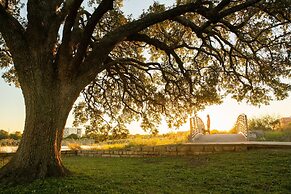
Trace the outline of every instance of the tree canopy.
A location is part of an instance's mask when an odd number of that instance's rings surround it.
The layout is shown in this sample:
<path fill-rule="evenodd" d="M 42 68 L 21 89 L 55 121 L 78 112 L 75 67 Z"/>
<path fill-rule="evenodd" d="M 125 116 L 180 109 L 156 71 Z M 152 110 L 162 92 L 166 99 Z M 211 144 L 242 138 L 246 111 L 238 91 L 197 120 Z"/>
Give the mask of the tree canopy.
<path fill-rule="evenodd" d="M 162 115 L 164 115 L 170 127 L 177 127 L 184 123 L 194 109 L 199 110 L 208 105 L 222 102 L 222 97 L 229 94 L 239 101 L 245 99 L 249 102 L 256 105 L 263 103 L 267 103 L 271 100 L 285 98 L 290 90 L 290 85 L 283 83 L 282 78 L 290 78 L 290 15 L 287 11 L 291 8 L 283 2 L 271 2 L 262 2 L 255 6 L 235 12 L 241 6 L 247 6 L 238 2 L 222 1 L 215 1 L 209 2 L 205 1 L 197 12 L 185 14 L 181 16 L 171 17 L 167 20 L 160 22 L 138 32 L 134 32 L 112 50 L 109 56 L 106 70 L 99 74 L 91 84 L 82 92 L 86 103 L 82 102 L 75 106 L 74 112 L 76 117 L 75 124 L 90 121 L 91 130 L 104 131 L 124 131 L 124 124 L 134 119 L 142 119 L 142 128 L 156 131 Z M 108 18 L 99 25 L 106 25 L 95 30 L 95 39 L 99 40 L 102 36 L 125 24 L 132 22 L 133 18 L 126 18 L 121 11 L 115 11 L 109 23 Z M 142 19 L 167 10 L 165 6 L 156 3 L 139 17 Z M 180 2 L 176 3 L 182 7 L 184 2 Z M 112 19 L 114 21 L 113 25 L 108 26 Z M 271 7 L 272 11 L 266 11 Z M 211 10 L 212 14 L 206 11 Z"/>
<path fill-rule="evenodd" d="M 51 49 L 55 49 L 51 54 L 56 60 L 62 50 L 66 50 L 66 58 L 84 71 L 90 66 L 95 65 L 99 73 L 94 79 L 83 91 L 84 102 L 80 102 L 74 109 L 76 125 L 89 121 L 93 129 L 120 131 L 126 130 L 124 124 L 136 119 L 142 119 L 142 128 L 156 130 L 156 125 L 161 121 L 161 115 L 166 116 L 169 127 L 180 126 L 194 109 L 199 110 L 206 105 L 222 102 L 221 97 L 229 94 L 239 101 L 244 99 L 253 104 L 267 103 L 271 100 L 285 98 L 290 90 L 290 85 L 284 83 L 283 79 L 290 78 L 290 0 L 264 1 L 178 1 L 175 7 L 166 7 L 156 2 L 138 18 L 127 16 L 121 11 L 122 1 L 91 1 L 87 2 L 79 1 L 56 1 L 54 5 L 57 9 L 55 14 L 62 20 L 55 24 L 45 24 L 63 28 L 63 32 L 53 35 L 58 37 Z M 9 82 L 17 83 L 11 53 L 1 38 L 1 67 L 7 67 L 8 71 L 2 76 Z M 3 6 L 17 18 L 21 21 L 22 29 L 28 28 L 29 24 L 26 18 L 20 15 L 21 0 L 14 4 L 10 1 L 3 1 Z M 104 41 L 112 41 L 112 47 L 105 61 L 101 66 L 94 58 L 100 51 L 95 47 L 100 47 Z"/>

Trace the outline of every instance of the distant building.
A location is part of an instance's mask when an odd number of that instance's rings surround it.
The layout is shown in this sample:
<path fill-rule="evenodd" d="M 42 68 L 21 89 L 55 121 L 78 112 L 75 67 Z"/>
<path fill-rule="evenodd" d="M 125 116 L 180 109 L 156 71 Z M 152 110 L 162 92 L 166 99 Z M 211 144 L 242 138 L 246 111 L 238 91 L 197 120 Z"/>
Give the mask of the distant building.
<path fill-rule="evenodd" d="M 63 137 L 65 138 L 72 134 L 75 134 L 79 137 L 81 137 L 85 134 L 84 129 L 80 128 L 76 128 L 72 127 L 70 128 L 66 128 L 64 129 L 64 133 Z"/>
<path fill-rule="evenodd" d="M 284 117 L 279 119 L 281 129 L 282 128 L 286 127 L 291 124 L 291 117 Z"/>

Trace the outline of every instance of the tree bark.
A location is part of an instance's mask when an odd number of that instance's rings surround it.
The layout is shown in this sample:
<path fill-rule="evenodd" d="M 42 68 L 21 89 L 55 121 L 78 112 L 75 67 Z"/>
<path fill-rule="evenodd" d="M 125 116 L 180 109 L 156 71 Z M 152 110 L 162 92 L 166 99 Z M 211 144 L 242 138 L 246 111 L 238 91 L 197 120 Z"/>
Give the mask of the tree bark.
<path fill-rule="evenodd" d="M 26 111 L 25 127 L 24 128 L 23 136 L 16 154 L 9 163 L 4 166 L 0 171 L 0 180 L 6 182 L 28 182 L 39 178 L 52 177 L 58 177 L 67 175 L 70 172 L 63 166 L 60 153 L 61 143 L 64 127 L 69 113 L 79 93 L 76 86 L 61 86 L 60 81 L 50 80 L 33 79 L 34 81 L 39 80 L 32 85 L 23 84 L 22 89 L 25 101 Z"/>

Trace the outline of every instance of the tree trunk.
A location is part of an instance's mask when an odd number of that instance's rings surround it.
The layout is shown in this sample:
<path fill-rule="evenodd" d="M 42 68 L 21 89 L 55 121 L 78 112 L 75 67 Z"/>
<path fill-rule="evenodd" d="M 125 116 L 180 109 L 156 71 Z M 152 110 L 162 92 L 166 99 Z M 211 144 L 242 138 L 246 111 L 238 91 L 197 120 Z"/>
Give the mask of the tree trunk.
<path fill-rule="evenodd" d="M 26 115 L 25 126 L 23 136 L 16 154 L 9 163 L 4 166 L 0 171 L 0 179 L 5 181 L 22 182 L 31 181 L 35 179 L 49 177 L 58 177 L 67 175 L 69 172 L 63 165 L 60 156 L 61 138 L 62 140 L 63 131 L 67 117 L 79 93 L 78 91 L 73 92 L 67 89 L 69 87 L 58 87 L 58 84 L 51 84 L 44 86 L 22 87 L 25 100 L 26 110 Z"/>

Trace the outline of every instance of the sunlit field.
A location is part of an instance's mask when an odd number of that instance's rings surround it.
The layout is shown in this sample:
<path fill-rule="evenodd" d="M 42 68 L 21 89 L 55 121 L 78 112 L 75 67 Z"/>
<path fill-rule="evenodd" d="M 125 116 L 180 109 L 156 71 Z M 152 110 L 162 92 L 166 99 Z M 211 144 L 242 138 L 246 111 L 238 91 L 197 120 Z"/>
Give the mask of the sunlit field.
<path fill-rule="evenodd" d="M 16 185 L 18 186 L 1 185 L 1 193 L 106 193 L 209 193 L 291 193 L 291 150 L 258 150 L 249 152 L 227 153 L 197 156 L 193 158 L 101 158 L 79 157 L 66 157 L 63 159 L 66 166 L 73 172 L 72 176 L 59 179 L 51 178 L 44 180 L 38 180 L 30 184 Z"/>
<path fill-rule="evenodd" d="M 147 135 L 137 135 L 131 136 L 125 140 L 108 141 L 100 144 L 93 145 L 94 148 L 95 146 L 95 149 L 101 149 L 120 148 L 138 146 L 151 146 L 160 145 L 175 144 L 184 143 L 188 141 L 188 138 L 189 132 L 179 132 L 177 133 L 170 133 L 162 135 L 153 136 Z"/>
<path fill-rule="evenodd" d="M 189 134 L 189 131 L 185 132 L 171 133 L 153 136 L 151 135 L 129 135 L 129 137 L 125 139 L 113 140 L 109 140 L 97 143 L 89 144 L 85 144 L 90 146 L 87 148 L 96 150 L 115 149 L 121 149 L 138 146 L 152 146 L 161 145 L 178 144 L 185 143 L 189 142 L 188 138 Z M 281 131 L 265 131 L 263 136 L 259 137 L 252 141 L 266 141 L 287 142 L 291 142 L 291 129 Z M 74 150 L 83 149 L 82 146 L 86 141 L 79 140 L 65 139 L 64 141 L 64 145 L 67 145 L 70 149 Z M 224 131 L 212 130 L 210 134 L 231 134 L 231 131 Z"/>
<path fill-rule="evenodd" d="M 153 135 L 130 135 L 125 139 L 109 140 L 98 143 L 96 143 L 89 146 L 91 147 L 89 148 L 98 150 L 100 149 L 104 150 L 105 149 L 122 149 L 130 147 L 139 146 L 153 146 L 160 145 L 177 144 L 184 143 L 188 142 L 188 138 L 189 132 L 178 132 L 176 133 L 171 133 L 159 135 L 151 136 Z M 77 149 L 81 149 L 81 145 L 80 141 L 76 140 L 65 139 L 64 142 L 65 145 L 68 145 L 69 148 L 74 150 Z"/>

